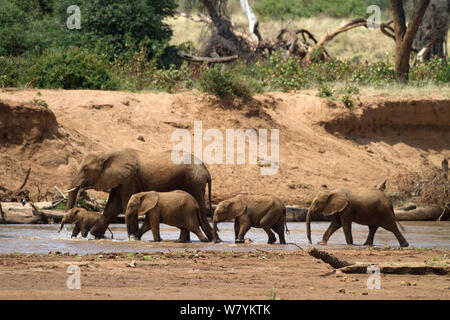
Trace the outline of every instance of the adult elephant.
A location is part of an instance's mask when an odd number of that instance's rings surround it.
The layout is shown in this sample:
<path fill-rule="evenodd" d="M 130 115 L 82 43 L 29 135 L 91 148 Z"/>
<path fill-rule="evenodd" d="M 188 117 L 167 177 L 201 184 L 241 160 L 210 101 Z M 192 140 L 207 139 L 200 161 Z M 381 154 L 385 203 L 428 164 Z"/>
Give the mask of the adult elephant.
<path fill-rule="evenodd" d="M 67 210 L 74 207 L 79 189 L 93 189 L 99 191 L 109 192 L 109 197 L 102 216 L 90 231 L 96 238 L 102 238 L 109 224 L 120 212 L 125 212 L 129 200 L 132 195 L 139 192 L 152 191 L 166 192 L 179 189 L 190 193 L 197 201 L 200 207 L 203 230 L 211 242 L 214 238 L 212 229 L 207 220 L 205 201 L 205 188 L 208 183 L 209 203 L 211 209 L 211 176 L 205 165 L 200 160 L 198 164 L 194 163 L 194 156 L 191 155 L 191 164 L 175 164 L 172 160 L 170 151 L 151 155 L 135 150 L 126 148 L 118 151 L 91 153 L 85 156 L 69 187 L 69 193 L 67 205 Z"/>

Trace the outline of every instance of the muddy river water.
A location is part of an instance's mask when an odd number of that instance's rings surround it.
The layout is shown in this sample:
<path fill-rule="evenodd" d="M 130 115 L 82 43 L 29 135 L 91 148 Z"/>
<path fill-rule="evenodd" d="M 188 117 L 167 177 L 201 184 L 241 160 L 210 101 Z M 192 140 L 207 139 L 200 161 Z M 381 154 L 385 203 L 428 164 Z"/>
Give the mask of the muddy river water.
<path fill-rule="evenodd" d="M 234 232 L 233 223 L 219 223 L 220 236 L 224 242 L 220 244 L 208 243 L 201 243 L 195 235 L 191 234 L 192 243 L 182 244 L 173 242 L 179 237 L 179 229 L 165 225 L 161 225 L 161 236 L 165 241 L 158 243 L 153 242 L 151 230 L 143 236 L 143 241 L 128 241 L 125 225 L 117 224 L 110 226 L 114 234 L 114 239 L 94 240 L 89 236 L 86 240 L 79 236 L 76 240 L 70 238 L 72 226 L 66 226 L 61 233 L 57 233 L 59 225 L 0 225 L 0 253 L 46 253 L 53 251 L 76 253 L 82 255 L 90 253 L 109 252 L 133 252 L 176 251 L 189 249 L 229 251 L 254 250 L 260 248 L 264 250 L 297 250 L 297 246 L 306 247 L 307 241 L 304 222 L 291 222 L 287 224 L 291 234 L 286 234 L 286 242 L 291 243 L 286 245 L 266 245 L 267 237 L 263 230 L 252 228 L 245 236 L 253 241 L 246 244 L 234 244 Z M 444 222 L 401 222 L 406 230 L 402 232 L 412 247 L 420 248 L 450 248 L 450 221 Z M 398 247 L 399 245 L 393 234 L 383 229 L 379 229 L 376 234 L 374 244 L 376 246 L 385 246 Z M 368 234 L 368 228 L 354 223 L 352 228 L 354 243 L 359 246 L 363 244 Z M 330 222 L 312 222 L 312 238 L 314 243 L 318 243 Z M 328 245 L 345 246 L 345 239 L 342 229 L 336 232 L 330 239 Z M 111 235 L 107 230 L 106 235 L 109 239 Z"/>

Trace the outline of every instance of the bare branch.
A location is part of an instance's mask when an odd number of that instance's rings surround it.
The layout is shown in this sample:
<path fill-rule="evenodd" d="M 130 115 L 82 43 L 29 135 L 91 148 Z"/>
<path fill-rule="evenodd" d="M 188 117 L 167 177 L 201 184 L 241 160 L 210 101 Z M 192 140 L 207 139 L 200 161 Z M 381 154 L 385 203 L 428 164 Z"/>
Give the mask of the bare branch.
<path fill-rule="evenodd" d="M 18 191 L 22 190 L 26 184 L 30 174 L 31 168 L 28 168 L 25 179 L 24 180 L 22 184 L 17 190 Z"/>
<path fill-rule="evenodd" d="M 201 62 L 214 63 L 224 63 L 233 61 L 237 59 L 239 57 L 236 55 L 225 57 L 214 58 L 208 57 L 203 57 L 193 56 L 188 54 L 183 51 L 178 51 L 178 56 L 185 60 L 193 62 L 198 62 L 203 63 Z"/>

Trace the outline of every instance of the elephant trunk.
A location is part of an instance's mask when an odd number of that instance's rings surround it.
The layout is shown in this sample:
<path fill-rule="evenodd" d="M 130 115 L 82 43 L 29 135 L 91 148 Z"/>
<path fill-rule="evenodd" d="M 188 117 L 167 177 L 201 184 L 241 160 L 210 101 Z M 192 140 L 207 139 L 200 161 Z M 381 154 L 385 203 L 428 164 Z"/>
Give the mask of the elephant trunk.
<path fill-rule="evenodd" d="M 75 205 L 77 198 L 78 190 L 79 192 L 79 187 L 73 187 L 75 188 L 71 188 L 69 193 L 66 207 L 66 211 L 67 211 L 73 208 Z"/>
<path fill-rule="evenodd" d="M 58 233 L 60 233 L 64 226 L 65 222 L 66 221 L 62 221 L 60 227 L 58 231 Z"/>
<path fill-rule="evenodd" d="M 306 220 L 306 227 L 307 237 L 310 244 L 312 243 L 311 238 L 311 231 L 310 227 L 311 215 L 311 208 L 310 208 L 307 213 Z"/>

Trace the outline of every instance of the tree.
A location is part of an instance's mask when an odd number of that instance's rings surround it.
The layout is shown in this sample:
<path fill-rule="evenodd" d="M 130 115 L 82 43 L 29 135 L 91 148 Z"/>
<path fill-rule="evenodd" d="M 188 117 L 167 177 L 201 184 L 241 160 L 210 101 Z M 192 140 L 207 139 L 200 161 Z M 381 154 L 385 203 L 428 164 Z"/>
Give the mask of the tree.
<path fill-rule="evenodd" d="M 396 49 L 395 52 L 395 70 L 398 80 L 402 82 L 407 82 L 410 68 L 410 60 L 412 45 L 423 18 L 426 10 L 431 0 L 418 0 L 408 25 L 406 27 L 406 16 L 402 0 L 390 0 L 390 4 L 392 12 L 394 25 Z"/>
<path fill-rule="evenodd" d="M 450 1 L 446 0 L 431 0 L 415 38 L 413 46 L 419 50 L 418 58 L 421 60 L 427 60 L 436 55 L 442 58 L 446 57 L 446 43 L 448 26 L 450 11 Z M 414 0 L 409 0 L 408 5 L 414 5 Z"/>

